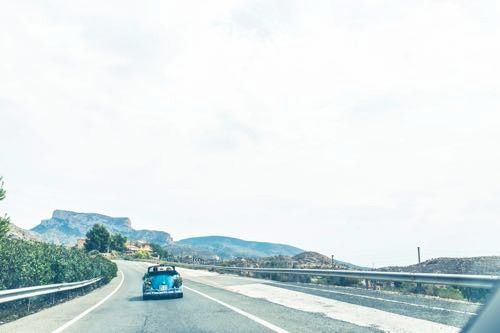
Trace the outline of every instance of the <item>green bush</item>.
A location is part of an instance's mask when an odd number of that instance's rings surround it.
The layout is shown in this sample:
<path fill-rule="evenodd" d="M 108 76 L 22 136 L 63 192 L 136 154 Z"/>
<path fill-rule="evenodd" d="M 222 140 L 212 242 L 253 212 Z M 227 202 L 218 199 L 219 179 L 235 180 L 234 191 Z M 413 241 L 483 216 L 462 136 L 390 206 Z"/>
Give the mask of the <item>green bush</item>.
<path fill-rule="evenodd" d="M 466 299 L 470 301 L 478 302 L 482 303 L 486 303 L 491 295 L 494 294 L 491 292 L 495 289 L 470 288 L 466 287 L 460 287 L 458 288 Z"/>
<path fill-rule="evenodd" d="M 462 294 L 458 289 L 451 287 L 447 287 L 443 288 L 437 288 L 437 292 L 434 295 L 442 298 L 445 298 L 459 300 L 464 300 L 464 296 Z"/>
<path fill-rule="evenodd" d="M 442 298 L 445 298 L 459 300 L 464 300 L 464 297 L 460 291 L 460 290 L 454 287 L 450 286 L 443 286 L 439 287 L 431 285 L 428 285 L 422 288 L 424 289 L 422 290 L 423 294 L 435 296 Z"/>
<path fill-rule="evenodd" d="M 116 264 L 103 257 L 99 254 L 89 254 L 82 250 L 74 248 L 68 248 L 40 242 L 26 241 L 8 238 L 0 239 L 0 289 L 9 289 L 56 283 L 80 281 L 90 279 L 97 277 L 102 277 L 105 283 L 116 276 L 117 270 Z"/>
<path fill-rule="evenodd" d="M 358 279 L 349 278 L 345 277 L 338 277 L 330 276 L 332 277 L 328 277 L 321 279 L 317 280 L 322 284 L 334 285 L 341 286 L 356 286 L 360 284 L 360 280 Z"/>
<path fill-rule="evenodd" d="M 142 250 L 138 250 L 140 251 L 135 252 L 133 256 L 134 258 L 139 259 L 149 259 L 150 257 L 150 256 L 149 252 Z"/>
<path fill-rule="evenodd" d="M 267 273 L 260 273 L 256 272 L 248 273 L 243 271 L 240 275 L 253 277 L 261 279 L 268 279 L 281 282 L 292 282 L 309 283 L 312 281 L 311 280 L 310 276 L 306 275 L 287 274 Z"/>

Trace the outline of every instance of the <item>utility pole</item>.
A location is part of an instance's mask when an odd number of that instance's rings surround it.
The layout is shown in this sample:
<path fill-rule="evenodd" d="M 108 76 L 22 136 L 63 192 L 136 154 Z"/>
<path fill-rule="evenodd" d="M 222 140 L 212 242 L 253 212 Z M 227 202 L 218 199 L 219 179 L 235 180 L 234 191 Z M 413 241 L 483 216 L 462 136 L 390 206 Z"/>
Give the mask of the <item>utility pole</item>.
<path fill-rule="evenodd" d="M 423 288 L 421 283 L 417 283 L 417 293 L 421 293 L 423 292 Z M 418 264 L 422 263 L 421 262 L 421 256 L 420 247 L 417 247 L 418 260 Z"/>

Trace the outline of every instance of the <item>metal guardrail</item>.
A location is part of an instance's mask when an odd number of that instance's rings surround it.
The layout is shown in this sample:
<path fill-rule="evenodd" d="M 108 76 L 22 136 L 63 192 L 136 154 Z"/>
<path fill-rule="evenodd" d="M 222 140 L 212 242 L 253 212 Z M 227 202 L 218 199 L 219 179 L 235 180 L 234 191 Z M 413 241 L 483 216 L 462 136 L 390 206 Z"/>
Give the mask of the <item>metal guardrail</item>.
<path fill-rule="evenodd" d="M 81 288 L 95 283 L 101 280 L 101 278 L 95 278 L 87 280 L 75 282 L 54 284 L 37 286 L 23 288 L 4 290 L 0 290 L 0 304 L 3 303 L 31 297 L 54 293 Z"/>
<path fill-rule="evenodd" d="M 381 281 L 409 282 L 426 284 L 447 285 L 475 288 L 493 288 L 500 285 L 500 276 L 488 275 L 441 274 L 435 273 L 420 273 L 398 272 L 370 271 L 341 270 L 321 269 L 302 269 L 280 268 L 261 268 L 239 267 L 228 267 L 212 265 L 182 264 L 184 263 L 168 263 L 182 267 L 200 269 L 209 269 L 226 271 L 262 273 L 285 274 L 292 274 L 316 276 L 331 277 L 340 277 Z"/>

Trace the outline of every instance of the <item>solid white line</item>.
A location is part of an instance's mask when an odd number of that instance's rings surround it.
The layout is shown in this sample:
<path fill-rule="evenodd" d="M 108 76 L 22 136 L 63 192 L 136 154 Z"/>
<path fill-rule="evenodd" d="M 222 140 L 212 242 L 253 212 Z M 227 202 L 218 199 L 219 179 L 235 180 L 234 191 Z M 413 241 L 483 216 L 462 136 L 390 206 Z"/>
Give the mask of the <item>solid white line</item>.
<path fill-rule="evenodd" d="M 224 306 L 254 321 L 271 330 L 275 332 L 283 333 L 287 333 L 289 332 L 285 330 L 260 318 L 253 315 L 233 306 L 221 301 L 201 292 L 191 288 L 184 286 L 185 289 L 189 290 L 198 294 L 219 304 Z"/>
<path fill-rule="evenodd" d="M 318 291 L 349 296 L 358 297 L 368 299 L 388 302 L 392 303 L 401 304 L 417 307 L 425 308 L 435 310 L 445 311 L 463 314 L 470 315 L 477 315 L 477 313 L 467 311 L 463 311 L 439 307 L 413 303 L 402 301 L 388 299 L 377 297 L 365 295 L 355 294 L 333 290 L 317 288 L 295 285 L 288 284 L 271 281 L 266 281 L 266 283 L 285 286 L 305 289 Z"/>
<path fill-rule="evenodd" d="M 113 291 L 100 301 L 94 305 L 78 315 L 76 317 L 62 325 L 62 326 L 52 332 L 53 333 L 60 333 L 76 322 L 101 305 L 118 291 L 121 287 L 124 281 L 124 275 L 122 271 L 118 271 L 121 275 L 121 280 L 119 284 Z"/>

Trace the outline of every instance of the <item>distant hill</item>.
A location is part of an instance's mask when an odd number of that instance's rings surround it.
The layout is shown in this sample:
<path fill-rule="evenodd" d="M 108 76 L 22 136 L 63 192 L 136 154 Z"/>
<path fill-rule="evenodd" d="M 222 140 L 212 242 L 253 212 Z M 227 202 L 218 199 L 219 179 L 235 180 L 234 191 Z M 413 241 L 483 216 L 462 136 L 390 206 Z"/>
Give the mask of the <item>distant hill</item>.
<path fill-rule="evenodd" d="M 7 233 L 8 236 L 12 238 L 26 240 L 41 240 L 41 239 L 40 235 L 35 232 L 28 230 L 23 229 L 17 226 L 10 222 L 9 226 L 9 230 Z"/>
<path fill-rule="evenodd" d="M 39 234 L 43 241 L 59 244 L 68 245 L 74 245 L 79 238 L 84 238 L 86 233 L 96 223 L 102 224 L 112 233 L 120 233 L 131 240 L 141 240 L 162 245 L 170 245 L 173 241 L 169 233 L 161 231 L 147 230 L 136 230 L 132 228 L 130 219 L 126 217 L 110 217 L 105 215 L 93 213 L 80 213 L 69 211 L 59 210 L 55 210 L 51 218 L 43 221 L 30 230 Z"/>
<path fill-rule="evenodd" d="M 419 264 L 407 266 L 393 266 L 381 268 L 378 270 L 389 271 L 414 272 L 417 273 L 433 273 L 456 274 L 475 274 L 496 275 L 500 275 L 500 256 L 484 256 L 482 257 L 454 258 L 446 258 L 446 257 L 427 260 Z"/>
<path fill-rule="evenodd" d="M 340 261 L 334 260 L 332 265 L 331 258 L 319 253 L 310 251 L 304 251 L 293 256 L 283 255 L 255 258 L 236 258 L 224 261 L 225 265 L 241 267 L 261 267 L 284 268 L 316 269 L 341 269 L 345 270 L 352 269 L 359 269 L 359 266 L 358 266 Z"/>
<path fill-rule="evenodd" d="M 289 245 L 263 242 L 249 241 L 230 237 L 218 236 L 207 236 L 205 237 L 197 237 L 184 239 L 176 242 L 176 244 L 184 247 L 188 246 L 198 251 L 202 251 L 216 255 L 222 258 L 233 258 L 238 257 L 253 258 L 257 258 L 280 255 L 287 255 L 291 256 L 303 252 L 303 250 Z"/>
<path fill-rule="evenodd" d="M 319 253 L 310 251 L 306 251 L 298 254 L 292 257 L 291 259 L 294 263 L 294 267 L 299 268 L 332 268 L 332 258 Z M 366 268 L 359 266 L 346 262 L 334 259 L 333 264 L 335 269 L 352 269 L 361 270 Z"/>
<path fill-rule="evenodd" d="M 315 252 L 310 251 L 306 251 L 298 254 L 290 258 L 291 262 L 293 262 L 293 267 L 298 268 L 332 268 L 332 264 L 331 257 Z M 339 269 L 346 268 L 342 265 L 339 265 L 334 261 L 335 268 Z"/>

